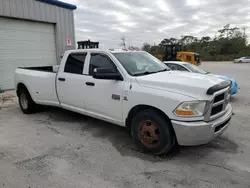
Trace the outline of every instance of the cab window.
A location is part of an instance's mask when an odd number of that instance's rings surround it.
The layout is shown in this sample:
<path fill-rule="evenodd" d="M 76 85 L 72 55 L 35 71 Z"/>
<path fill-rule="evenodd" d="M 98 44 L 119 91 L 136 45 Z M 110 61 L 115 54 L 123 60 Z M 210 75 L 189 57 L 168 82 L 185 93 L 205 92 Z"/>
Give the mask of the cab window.
<path fill-rule="evenodd" d="M 96 54 L 91 54 L 90 64 L 89 69 L 89 75 L 93 76 L 93 72 L 95 68 L 101 68 L 108 69 L 112 72 L 117 72 L 117 70 L 115 66 L 110 58 L 103 54 L 98 54 L 94 53 Z"/>
<path fill-rule="evenodd" d="M 188 71 L 188 70 L 180 65 L 174 64 L 167 64 L 168 68 L 169 66 L 171 70 L 178 71 Z"/>
<path fill-rule="evenodd" d="M 167 64 L 168 67 L 172 70 L 178 70 L 178 68 L 176 64 Z"/>
<path fill-rule="evenodd" d="M 69 54 L 69 55 L 64 68 L 64 72 L 68 73 L 77 74 L 83 74 L 83 69 L 86 57 L 87 54 L 85 53 L 71 53 L 73 54 Z"/>
<path fill-rule="evenodd" d="M 180 65 L 177 65 L 177 69 L 180 71 L 189 71 L 187 69 Z"/>

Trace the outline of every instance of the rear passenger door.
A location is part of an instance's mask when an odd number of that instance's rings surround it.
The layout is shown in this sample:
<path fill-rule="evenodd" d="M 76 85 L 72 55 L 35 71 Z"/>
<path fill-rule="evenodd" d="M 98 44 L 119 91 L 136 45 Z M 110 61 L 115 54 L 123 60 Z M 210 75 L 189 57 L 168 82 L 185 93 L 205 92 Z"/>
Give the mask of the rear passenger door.
<path fill-rule="evenodd" d="M 84 67 L 87 55 L 87 53 L 71 53 L 68 57 L 65 64 L 64 70 L 60 70 L 57 77 L 57 89 L 58 97 L 62 107 L 76 111 L 80 112 L 85 109 L 85 77 L 83 74 Z"/>

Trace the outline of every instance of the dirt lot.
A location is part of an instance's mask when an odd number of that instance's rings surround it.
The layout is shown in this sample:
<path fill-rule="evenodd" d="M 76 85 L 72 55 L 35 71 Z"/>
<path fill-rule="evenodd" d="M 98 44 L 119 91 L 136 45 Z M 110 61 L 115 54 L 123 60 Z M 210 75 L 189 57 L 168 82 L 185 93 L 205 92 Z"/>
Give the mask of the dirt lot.
<path fill-rule="evenodd" d="M 15 101 L 3 107 L 0 111 L 0 187 L 16 188 L 65 188 L 82 187 L 86 188 L 115 187 L 124 187 L 129 188 L 140 187 L 144 188 L 148 187 L 181 188 L 185 187 L 198 188 L 233 188 L 237 187 L 250 188 L 250 73 L 250 64 L 214 63 L 204 63 L 203 67 L 211 72 L 231 76 L 236 79 L 241 87 L 240 92 L 232 101 L 235 115 L 229 128 L 222 136 L 205 146 L 193 147 L 179 147 L 169 155 L 164 157 L 156 157 L 138 152 L 134 147 L 129 134 L 123 128 L 64 110 L 53 108 L 48 108 L 37 114 L 27 115 L 22 114 Z"/>

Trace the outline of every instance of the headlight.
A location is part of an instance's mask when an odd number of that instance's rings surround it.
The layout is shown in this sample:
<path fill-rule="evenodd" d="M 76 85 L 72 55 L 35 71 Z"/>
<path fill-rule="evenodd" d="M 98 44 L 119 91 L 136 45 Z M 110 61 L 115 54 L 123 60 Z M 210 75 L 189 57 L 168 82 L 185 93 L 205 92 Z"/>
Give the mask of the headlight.
<path fill-rule="evenodd" d="M 174 114 L 177 116 L 188 117 L 192 117 L 203 116 L 205 111 L 206 103 L 208 102 L 204 101 L 195 101 L 193 102 L 186 102 L 182 103 L 174 110 Z"/>

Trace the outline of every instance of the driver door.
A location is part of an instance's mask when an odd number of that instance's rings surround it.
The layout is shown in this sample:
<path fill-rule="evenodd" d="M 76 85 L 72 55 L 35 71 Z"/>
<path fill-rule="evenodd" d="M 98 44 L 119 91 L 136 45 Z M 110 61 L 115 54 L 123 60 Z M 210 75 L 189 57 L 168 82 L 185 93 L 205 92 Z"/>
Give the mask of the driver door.
<path fill-rule="evenodd" d="M 92 115 L 101 117 L 115 123 L 121 123 L 123 118 L 122 119 L 122 115 L 123 95 L 124 81 L 97 79 L 93 78 L 93 72 L 95 68 L 100 68 L 109 69 L 117 71 L 116 66 L 109 56 L 103 53 L 91 53 L 88 69 L 88 76 L 86 76 L 85 97 L 85 103 L 87 111 Z"/>

